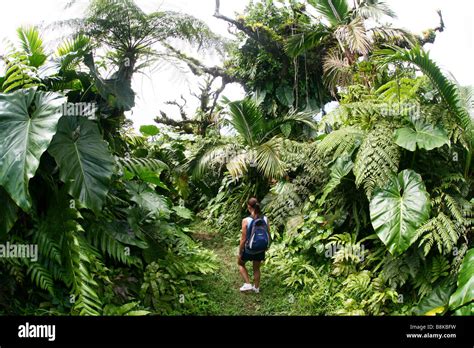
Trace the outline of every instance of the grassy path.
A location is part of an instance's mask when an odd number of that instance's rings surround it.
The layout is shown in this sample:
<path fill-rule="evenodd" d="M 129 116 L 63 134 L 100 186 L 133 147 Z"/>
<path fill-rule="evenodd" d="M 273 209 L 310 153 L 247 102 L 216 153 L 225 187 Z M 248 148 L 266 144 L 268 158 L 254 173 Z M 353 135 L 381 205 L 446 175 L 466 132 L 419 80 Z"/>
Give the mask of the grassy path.
<path fill-rule="evenodd" d="M 259 294 L 252 292 L 241 293 L 239 289 L 243 282 L 239 273 L 236 261 L 237 244 L 233 245 L 224 239 L 221 235 L 196 231 L 194 237 L 202 241 L 203 246 L 214 251 L 217 255 L 220 262 L 220 266 L 216 273 L 208 277 L 202 284 L 202 288 L 208 295 L 210 303 L 210 315 L 287 315 L 291 314 L 292 305 L 291 300 L 285 289 L 278 284 L 279 282 L 269 276 L 266 271 L 266 265 L 262 264 L 261 291 Z M 252 267 L 250 262 L 247 267 L 252 280 Z"/>

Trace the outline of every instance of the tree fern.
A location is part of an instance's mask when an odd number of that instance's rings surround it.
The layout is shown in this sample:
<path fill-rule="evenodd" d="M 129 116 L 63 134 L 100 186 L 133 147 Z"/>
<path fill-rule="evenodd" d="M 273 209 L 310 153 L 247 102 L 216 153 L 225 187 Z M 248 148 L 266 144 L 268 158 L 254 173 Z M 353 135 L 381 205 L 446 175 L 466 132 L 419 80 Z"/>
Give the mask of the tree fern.
<path fill-rule="evenodd" d="M 356 186 L 363 186 L 368 198 L 370 198 L 374 189 L 383 186 L 389 179 L 393 172 L 397 173 L 400 159 L 400 149 L 393 140 L 393 127 L 387 124 L 381 123 L 374 128 L 365 138 L 357 153 L 353 171 L 356 176 Z"/>

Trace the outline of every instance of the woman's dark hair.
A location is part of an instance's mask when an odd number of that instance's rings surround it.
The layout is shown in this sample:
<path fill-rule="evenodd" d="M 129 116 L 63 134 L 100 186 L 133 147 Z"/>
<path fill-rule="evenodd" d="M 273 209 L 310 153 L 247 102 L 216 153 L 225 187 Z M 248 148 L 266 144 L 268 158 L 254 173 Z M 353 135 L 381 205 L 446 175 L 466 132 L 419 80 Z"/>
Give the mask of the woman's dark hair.
<path fill-rule="evenodd" d="M 261 213 L 261 209 L 260 204 L 257 199 L 258 198 L 253 197 L 249 199 L 247 203 L 248 205 L 249 206 L 255 210 L 255 214 L 257 215 L 260 215 Z"/>

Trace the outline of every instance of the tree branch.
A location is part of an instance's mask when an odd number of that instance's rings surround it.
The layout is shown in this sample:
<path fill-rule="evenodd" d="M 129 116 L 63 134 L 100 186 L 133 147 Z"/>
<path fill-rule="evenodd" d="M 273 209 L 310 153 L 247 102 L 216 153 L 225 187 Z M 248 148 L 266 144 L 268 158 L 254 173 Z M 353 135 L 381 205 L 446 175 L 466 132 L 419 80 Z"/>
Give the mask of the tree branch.
<path fill-rule="evenodd" d="M 216 5 L 215 10 L 214 17 L 225 21 L 233 25 L 238 29 L 243 32 L 249 37 L 258 43 L 266 50 L 270 53 L 276 56 L 280 55 L 283 48 L 281 44 L 272 37 L 271 33 L 264 28 L 260 27 L 256 31 L 252 28 L 244 24 L 243 20 L 235 20 L 224 15 L 220 14 L 219 9 L 220 5 L 220 1 L 216 0 Z"/>

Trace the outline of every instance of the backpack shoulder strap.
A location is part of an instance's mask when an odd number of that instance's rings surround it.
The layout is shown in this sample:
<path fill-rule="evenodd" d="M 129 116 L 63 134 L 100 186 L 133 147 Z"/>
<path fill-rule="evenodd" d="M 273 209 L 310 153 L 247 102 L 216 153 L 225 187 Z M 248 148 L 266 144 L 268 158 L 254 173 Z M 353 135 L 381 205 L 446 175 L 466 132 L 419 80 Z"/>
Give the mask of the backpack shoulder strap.
<path fill-rule="evenodd" d="M 246 240 L 249 240 L 250 236 L 251 230 L 254 220 L 252 217 L 248 217 L 246 219 L 247 221 L 247 225 Z"/>

